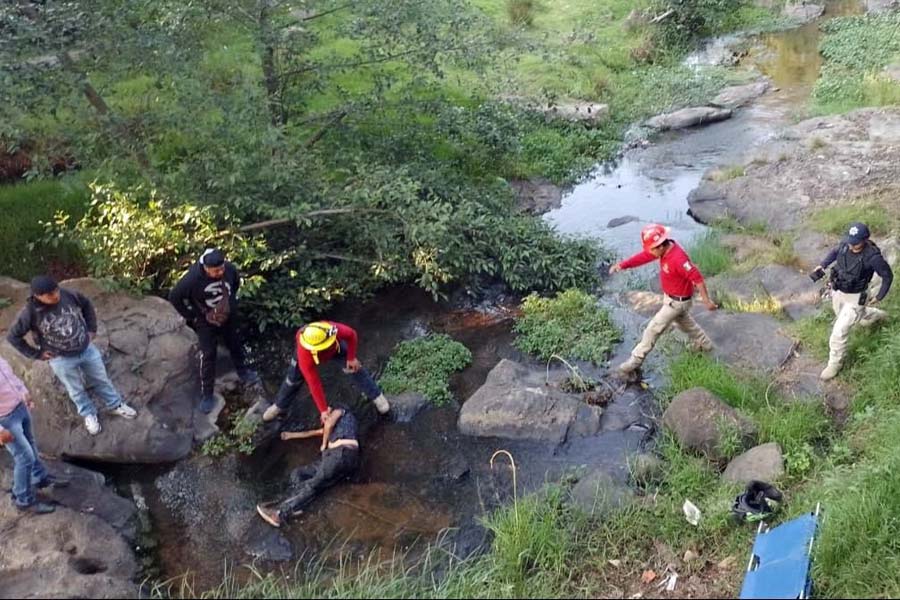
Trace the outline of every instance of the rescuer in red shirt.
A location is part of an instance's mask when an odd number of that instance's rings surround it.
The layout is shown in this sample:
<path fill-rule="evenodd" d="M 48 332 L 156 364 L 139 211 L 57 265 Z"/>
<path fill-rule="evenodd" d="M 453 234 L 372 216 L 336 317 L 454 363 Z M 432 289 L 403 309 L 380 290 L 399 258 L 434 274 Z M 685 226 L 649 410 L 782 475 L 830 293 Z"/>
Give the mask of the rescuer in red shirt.
<path fill-rule="evenodd" d="M 633 350 L 630 359 L 619 366 L 620 373 L 629 374 L 639 369 L 659 338 L 673 323 L 691 338 L 695 349 L 706 351 L 712 349 L 712 341 L 690 314 L 695 288 L 699 290 L 701 299 L 709 311 L 716 310 L 717 306 L 710 298 L 703 276 L 680 245 L 669 237 L 669 229 L 661 225 L 652 224 L 644 227 L 641 234 L 644 251 L 611 267 L 610 274 L 645 265 L 658 259 L 660 263 L 660 283 L 665 295 L 663 305 L 647 326 L 641 340 Z"/>
<path fill-rule="evenodd" d="M 291 402 L 305 380 L 324 424 L 330 411 L 319 373 L 319 368 L 337 357 L 346 359 L 344 372 L 351 375 L 355 385 L 373 402 L 380 414 L 387 414 L 390 409 L 389 403 L 372 376 L 361 364 L 356 355 L 358 343 L 357 331 L 345 324 L 329 321 L 319 321 L 305 326 L 296 333 L 296 351 L 274 403 L 265 412 L 263 416 L 264 421 L 272 421 L 288 408 Z"/>

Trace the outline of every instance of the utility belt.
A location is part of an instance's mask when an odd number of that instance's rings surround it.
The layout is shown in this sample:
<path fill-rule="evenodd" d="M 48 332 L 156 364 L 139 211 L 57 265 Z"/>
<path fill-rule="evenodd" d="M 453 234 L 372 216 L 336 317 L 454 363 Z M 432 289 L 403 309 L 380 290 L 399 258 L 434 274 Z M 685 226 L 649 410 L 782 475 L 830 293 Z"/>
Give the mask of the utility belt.
<path fill-rule="evenodd" d="M 678 296 L 667 294 L 664 295 L 669 299 L 680 302 L 685 302 L 689 301 L 693 299 L 693 295 L 689 296 Z"/>
<path fill-rule="evenodd" d="M 331 450 L 341 448 L 359 449 L 359 444 L 357 440 L 345 439 L 337 440 L 328 443 L 327 449 Z"/>

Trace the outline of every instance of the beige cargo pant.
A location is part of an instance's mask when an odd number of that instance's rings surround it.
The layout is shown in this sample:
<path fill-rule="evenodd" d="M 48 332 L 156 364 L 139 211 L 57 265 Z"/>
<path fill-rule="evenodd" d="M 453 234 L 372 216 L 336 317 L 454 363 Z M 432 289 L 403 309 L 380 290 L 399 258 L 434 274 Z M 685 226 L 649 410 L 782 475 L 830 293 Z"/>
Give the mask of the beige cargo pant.
<path fill-rule="evenodd" d="M 858 324 L 862 326 L 869 326 L 887 317 L 887 312 L 873 307 L 859 305 L 860 293 L 851 294 L 833 290 L 832 295 L 832 305 L 836 318 L 830 339 L 830 347 L 829 366 L 840 366 L 845 356 L 850 333 L 853 327 Z"/>
<path fill-rule="evenodd" d="M 712 348 L 712 342 L 705 332 L 690 314 L 693 303 L 693 300 L 679 301 L 665 295 L 663 305 L 653 318 L 645 329 L 641 340 L 633 350 L 631 354 L 633 363 L 639 366 L 654 347 L 659 337 L 668 330 L 673 323 L 690 338 L 695 346 L 699 349 L 707 350 Z"/>

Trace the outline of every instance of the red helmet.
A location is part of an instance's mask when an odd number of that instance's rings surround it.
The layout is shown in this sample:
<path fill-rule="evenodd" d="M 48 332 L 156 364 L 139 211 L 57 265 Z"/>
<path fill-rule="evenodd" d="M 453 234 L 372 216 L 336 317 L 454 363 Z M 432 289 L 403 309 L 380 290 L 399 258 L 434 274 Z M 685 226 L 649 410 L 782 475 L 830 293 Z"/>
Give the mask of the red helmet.
<path fill-rule="evenodd" d="M 669 239 L 669 228 L 659 224 L 649 224 L 642 229 L 641 236 L 643 247 L 645 251 L 658 247 Z"/>

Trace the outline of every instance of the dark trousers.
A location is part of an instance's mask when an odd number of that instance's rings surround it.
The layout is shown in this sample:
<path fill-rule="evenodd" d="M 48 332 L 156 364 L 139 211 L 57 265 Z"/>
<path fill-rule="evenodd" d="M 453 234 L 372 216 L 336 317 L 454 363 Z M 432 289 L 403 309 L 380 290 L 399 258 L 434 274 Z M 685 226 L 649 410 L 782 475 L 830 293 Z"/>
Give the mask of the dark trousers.
<path fill-rule="evenodd" d="M 284 379 L 280 387 L 274 403 L 283 410 L 287 410 L 304 381 L 297 362 L 295 355 L 289 365 Z M 382 392 L 376 381 L 366 369 L 362 368 L 357 372 L 350 374 L 355 386 L 371 401 L 378 397 Z M 346 358 L 346 344 L 341 343 L 339 353 L 321 368 L 328 364 L 343 365 L 342 359 Z"/>
<path fill-rule="evenodd" d="M 298 511 L 303 509 L 321 492 L 355 473 L 359 466 L 359 448 L 343 447 L 333 449 L 328 449 L 323 452 L 320 459 L 314 463 L 298 469 L 291 474 L 291 481 L 293 489 L 293 495 L 279 504 L 279 516 L 283 519 L 289 518 Z"/>
<path fill-rule="evenodd" d="M 228 349 L 239 375 L 247 369 L 247 356 L 241 339 L 238 333 L 238 319 L 233 315 L 225 324 L 219 327 L 203 322 L 197 326 L 195 330 L 199 338 L 200 360 L 201 394 L 204 398 L 213 394 L 216 372 L 217 350 L 219 338 L 223 338 L 225 345 Z"/>

